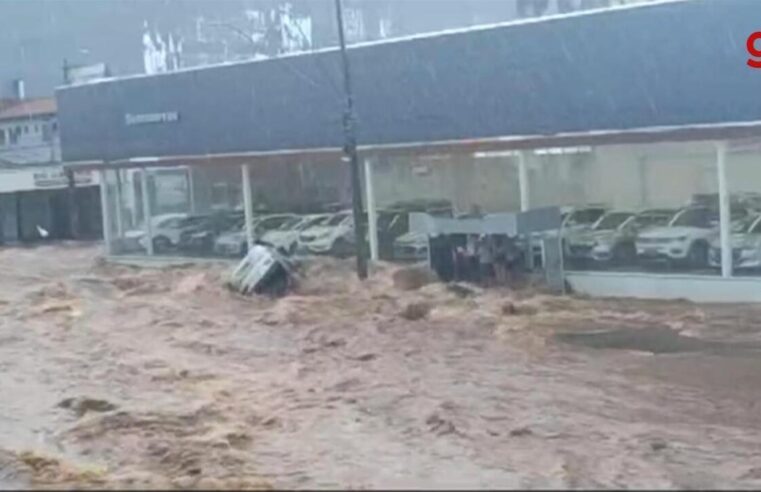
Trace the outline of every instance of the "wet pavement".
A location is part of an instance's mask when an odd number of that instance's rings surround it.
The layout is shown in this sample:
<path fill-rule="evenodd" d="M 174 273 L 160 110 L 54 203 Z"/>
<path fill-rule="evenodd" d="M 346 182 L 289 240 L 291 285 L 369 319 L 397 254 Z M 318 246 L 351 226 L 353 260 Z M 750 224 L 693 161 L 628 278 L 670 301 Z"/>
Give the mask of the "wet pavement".
<path fill-rule="evenodd" d="M 437 283 L 409 291 L 394 288 L 392 267 L 382 267 L 364 287 L 351 275 L 352 261 L 311 263 L 297 292 L 280 300 L 240 297 L 222 287 L 226 267 L 210 264 L 143 270 L 101 262 L 93 246 L 72 244 L 0 251 L 0 464 L 0 486 L 15 482 L 36 487 L 301 488 L 516 488 L 758 488 L 761 484 L 760 359 L 755 355 L 761 341 L 760 307 L 695 305 L 690 303 L 560 298 L 535 292 L 479 291 L 464 297 Z"/>

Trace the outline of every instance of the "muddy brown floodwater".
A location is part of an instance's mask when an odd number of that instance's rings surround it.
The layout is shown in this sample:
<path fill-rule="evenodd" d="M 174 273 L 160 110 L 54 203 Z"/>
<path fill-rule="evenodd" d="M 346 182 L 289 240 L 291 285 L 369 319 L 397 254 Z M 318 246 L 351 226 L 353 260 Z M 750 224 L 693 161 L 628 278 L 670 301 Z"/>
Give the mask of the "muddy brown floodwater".
<path fill-rule="evenodd" d="M 761 307 L 696 305 L 692 303 L 596 300 L 502 291 L 468 293 L 434 283 L 412 291 L 394 287 L 392 266 L 381 267 L 364 288 L 351 275 L 351 263 L 320 261 L 306 266 L 306 279 L 296 292 L 283 299 L 242 298 L 222 287 L 226 267 L 214 265 L 145 269 L 103 263 L 93 245 L 67 244 L 26 249 L 0 249 L 0 487 L 75 488 L 175 487 L 180 488 L 436 488 L 604 488 L 761 488 L 761 356 Z"/>

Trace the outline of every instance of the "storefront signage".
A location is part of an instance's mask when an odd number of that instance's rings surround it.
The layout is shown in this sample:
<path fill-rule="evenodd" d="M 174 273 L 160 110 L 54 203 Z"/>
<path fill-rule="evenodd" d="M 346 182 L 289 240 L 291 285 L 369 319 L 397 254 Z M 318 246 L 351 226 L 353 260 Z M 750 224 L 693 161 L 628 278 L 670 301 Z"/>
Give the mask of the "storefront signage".
<path fill-rule="evenodd" d="M 37 188 L 58 188 L 68 186 L 68 180 L 66 175 L 63 170 L 51 170 L 35 172 L 33 175 L 34 186 Z M 93 184 L 93 177 L 91 171 L 78 171 L 74 173 L 75 185 L 88 185 Z"/>
<path fill-rule="evenodd" d="M 155 113 L 125 114 L 125 122 L 127 126 L 147 124 L 171 123 L 179 121 L 179 112 L 161 112 L 159 113 Z"/>

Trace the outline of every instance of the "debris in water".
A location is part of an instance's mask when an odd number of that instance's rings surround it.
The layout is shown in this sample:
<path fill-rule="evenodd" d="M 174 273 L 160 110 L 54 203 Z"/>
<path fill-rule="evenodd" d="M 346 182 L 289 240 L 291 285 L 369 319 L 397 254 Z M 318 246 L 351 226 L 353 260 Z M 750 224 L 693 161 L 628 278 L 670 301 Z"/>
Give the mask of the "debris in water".
<path fill-rule="evenodd" d="M 665 449 L 669 446 L 668 445 L 666 441 L 661 439 L 654 439 L 650 444 L 651 449 L 654 451 L 660 451 Z"/>
<path fill-rule="evenodd" d="M 530 428 L 526 427 L 520 427 L 510 431 L 510 436 L 515 437 L 523 437 L 533 435 L 533 432 Z"/>
<path fill-rule="evenodd" d="M 79 418 L 89 412 L 107 412 L 115 410 L 117 406 L 105 400 L 85 397 L 80 397 L 78 398 L 67 398 L 58 403 L 58 407 L 73 411 Z"/>
<path fill-rule="evenodd" d="M 476 296 L 482 292 L 482 289 L 478 288 L 477 286 L 464 284 L 465 283 L 448 283 L 447 286 L 447 290 L 463 298 Z"/>
<path fill-rule="evenodd" d="M 420 320 L 428 316 L 432 309 L 431 304 L 426 302 L 411 302 L 404 307 L 400 314 L 403 318 L 411 321 L 415 321 Z"/>
<path fill-rule="evenodd" d="M 417 290 L 430 283 L 434 282 L 436 279 L 435 274 L 426 268 L 417 266 L 413 267 L 399 268 L 392 273 L 392 279 L 394 287 L 397 289 L 405 291 L 410 291 Z"/>

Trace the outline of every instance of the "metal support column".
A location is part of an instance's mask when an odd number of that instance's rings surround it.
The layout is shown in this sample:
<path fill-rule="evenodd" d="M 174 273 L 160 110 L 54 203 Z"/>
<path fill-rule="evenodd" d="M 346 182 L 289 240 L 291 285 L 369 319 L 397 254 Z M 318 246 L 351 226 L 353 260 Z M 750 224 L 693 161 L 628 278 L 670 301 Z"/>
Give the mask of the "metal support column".
<path fill-rule="evenodd" d="M 726 151 L 727 147 L 726 142 L 717 142 L 716 147 L 717 152 L 716 156 L 718 179 L 719 205 L 720 233 L 721 255 L 721 265 L 722 277 L 728 278 L 732 276 L 731 224 L 730 199 L 726 174 Z"/>
<path fill-rule="evenodd" d="M 195 199 L 195 186 L 193 174 L 193 169 L 188 166 L 186 170 L 188 191 L 188 197 L 190 213 L 194 215 L 197 213 Z"/>
<path fill-rule="evenodd" d="M 377 215 L 374 190 L 373 177 L 373 168 L 371 158 L 365 158 L 364 164 L 366 200 L 368 223 L 368 231 L 370 250 L 370 256 L 371 260 L 377 262 L 379 259 L 378 232 L 377 227 Z"/>
<path fill-rule="evenodd" d="M 248 248 L 251 249 L 254 244 L 253 213 L 253 201 L 251 183 L 250 166 L 244 163 L 241 167 L 243 197 L 244 207 L 244 214 L 246 237 Z"/>
<path fill-rule="evenodd" d="M 148 255 L 153 256 L 154 254 L 153 234 L 152 223 L 152 216 L 148 183 L 148 173 L 147 169 L 143 168 L 140 171 L 143 211 L 145 222 L 145 231 L 147 243 L 146 244 Z"/>
<path fill-rule="evenodd" d="M 116 178 L 115 199 L 116 205 L 115 209 L 117 237 L 120 238 L 124 238 L 124 229 L 123 212 L 124 208 L 122 190 L 123 183 L 121 177 L 122 170 L 116 168 L 115 172 Z"/>
<path fill-rule="evenodd" d="M 112 241 L 112 226 L 111 209 L 109 199 L 109 195 L 107 187 L 107 170 L 100 170 L 99 173 L 102 219 L 103 237 L 105 244 L 106 255 L 110 255 L 113 254 Z"/>
<path fill-rule="evenodd" d="M 520 199 L 521 211 L 524 212 L 530 209 L 530 188 L 526 158 L 524 151 L 519 151 L 517 156 L 519 179 Z"/>

